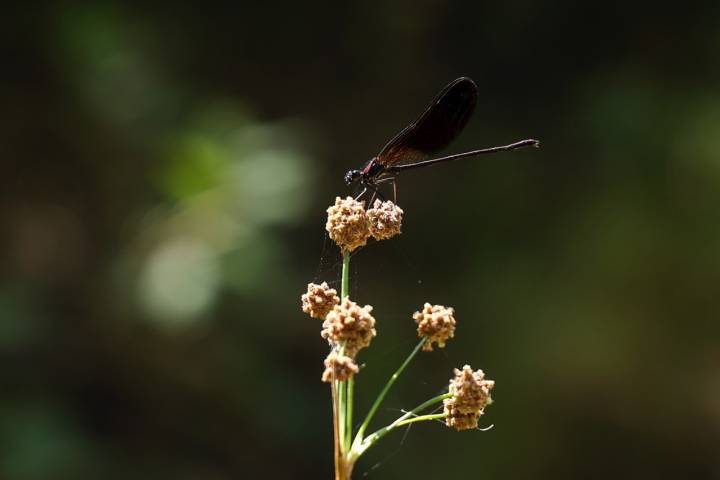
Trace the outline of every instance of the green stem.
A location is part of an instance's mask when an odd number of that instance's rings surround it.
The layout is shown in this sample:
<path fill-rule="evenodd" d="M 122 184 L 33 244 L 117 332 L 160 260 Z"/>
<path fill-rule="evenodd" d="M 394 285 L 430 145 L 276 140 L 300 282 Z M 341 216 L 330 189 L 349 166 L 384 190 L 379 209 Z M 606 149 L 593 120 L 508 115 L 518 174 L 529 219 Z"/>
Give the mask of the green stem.
<path fill-rule="evenodd" d="M 354 378 L 350 377 L 347 381 L 347 397 L 346 425 L 345 436 L 344 440 L 345 444 L 345 451 L 349 451 L 350 449 L 352 437 L 352 430 L 353 426 L 352 422 L 353 414 L 353 404 L 354 382 Z"/>
<path fill-rule="evenodd" d="M 446 417 L 446 413 L 438 414 L 432 414 L 421 416 L 416 416 L 417 413 L 435 404 L 443 401 L 444 399 L 452 397 L 453 393 L 446 393 L 432 398 L 421 404 L 403 415 L 390 424 L 369 435 L 366 439 L 356 442 L 353 446 L 353 456 L 356 458 L 363 454 L 371 446 L 388 433 L 398 427 L 416 421 L 423 421 Z"/>
<path fill-rule="evenodd" d="M 338 426 L 339 434 L 338 439 L 340 446 L 341 452 L 345 452 L 344 439 L 346 435 L 345 430 L 345 421 L 346 413 L 345 409 L 346 401 L 346 390 L 344 381 L 336 381 L 338 396 L 338 404 L 340 407 L 338 413 Z"/>
<path fill-rule="evenodd" d="M 351 378 L 349 381 L 338 381 L 339 401 L 339 426 L 340 434 L 339 439 L 341 451 L 348 452 L 350 445 L 349 439 L 352 435 L 352 416 L 353 400 L 351 397 L 353 393 L 352 386 L 353 382 Z M 350 252 L 343 250 L 343 263 L 341 281 L 341 301 L 348 297 L 349 293 L 349 276 Z M 341 346 L 340 353 L 344 354 L 344 348 Z"/>
<path fill-rule="evenodd" d="M 425 421 L 446 418 L 450 415 L 447 413 L 439 413 L 437 414 L 430 414 L 419 416 L 414 417 L 409 419 L 398 422 L 395 425 L 395 427 L 399 427 L 405 425 L 421 421 Z"/>
<path fill-rule="evenodd" d="M 363 441 L 363 436 L 369 424 L 388 392 L 399 376 L 418 352 L 425 342 L 427 337 L 423 337 L 399 368 L 394 372 L 376 399 L 360 427 L 354 441 L 354 444 L 358 444 Z"/>
<path fill-rule="evenodd" d="M 343 251 L 343 265 L 342 269 L 341 290 L 341 301 L 349 295 L 349 270 L 350 256 L 350 252 L 346 251 Z"/>
<path fill-rule="evenodd" d="M 333 421 L 334 453 L 335 478 L 341 478 L 341 468 L 343 464 L 339 446 L 340 443 L 339 436 L 337 408 L 338 404 L 337 399 L 337 382 L 333 381 L 331 384 L 331 391 L 333 411 Z"/>

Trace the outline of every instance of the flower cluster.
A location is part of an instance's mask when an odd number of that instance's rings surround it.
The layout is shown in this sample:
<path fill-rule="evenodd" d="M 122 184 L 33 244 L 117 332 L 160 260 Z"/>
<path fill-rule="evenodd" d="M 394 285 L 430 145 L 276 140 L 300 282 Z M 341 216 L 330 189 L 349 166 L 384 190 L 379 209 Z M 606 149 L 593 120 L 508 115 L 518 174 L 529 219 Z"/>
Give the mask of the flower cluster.
<path fill-rule="evenodd" d="M 335 204 L 327 209 L 328 216 L 326 224 L 326 228 L 330 237 L 342 250 L 351 251 L 366 244 L 367 239 L 370 235 L 369 228 L 369 224 L 364 207 L 364 202 L 359 202 L 350 197 L 343 199 L 336 197 Z"/>
<path fill-rule="evenodd" d="M 422 311 L 413 313 L 413 318 L 418 325 L 417 330 L 418 336 L 423 337 L 427 339 L 423 346 L 423 350 L 428 351 L 433 351 L 432 344 L 436 342 L 440 349 L 444 347 L 447 340 L 453 337 L 456 323 L 454 316 L 454 309 L 445 307 L 441 305 L 432 305 L 426 302 Z"/>
<path fill-rule="evenodd" d="M 332 311 L 328 313 L 324 322 L 321 336 L 326 339 L 333 345 L 344 347 L 344 354 L 354 358 L 359 350 L 368 346 L 376 334 L 374 318 L 371 314 L 373 308 L 369 305 L 361 307 L 346 296 L 340 304 L 335 306 Z"/>
<path fill-rule="evenodd" d="M 334 306 L 338 305 L 340 301 L 336 290 L 329 287 L 327 283 L 325 281 L 321 284 L 308 283 L 307 293 L 301 295 L 302 307 L 303 312 L 307 313 L 312 317 L 320 319 L 324 319 L 328 313 L 332 310 Z"/>
<path fill-rule="evenodd" d="M 322 376 L 322 382 L 329 382 L 335 380 L 342 381 L 346 380 L 358 372 L 359 368 L 353 358 L 331 351 L 324 362 L 326 368 Z"/>
<path fill-rule="evenodd" d="M 383 240 L 388 239 L 400 233 L 403 211 L 390 201 L 382 202 L 376 200 L 374 207 L 366 212 L 364 201 L 358 201 L 350 197 L 344 199 L 336 197 L 335 204 L 327 209 L 328 216 L 326 224 L 326 229 L 331 239 L 344 251 L 350 252 L 366 244 L 367 240 L 371 235 L 377 240 Z"/>
<path fill-rule="evenodd" d="M 390 201 L 381 202 L 380 200 L 376 200 L 372 208 L 366 211 L 369 222 L 369 226 L 370 234 L 377 240 L 384 240 L 389 239 L 401 233 L 401 229 L 403 210 Z"/>
<path fill-rule="evenodd" d="M 462 370 L 454 369 L 455 377 L 449 381 L 449 392 L 453 396 L 444 400 L 444 412 L 449 416 L 445 419 L 447 426 L 460 430 L 472 429 L 477 428 L 479 418 L 484 412 L 484 408 L 492 403 L 490 392 L 496 382 L 484 379 L 484 374 L 482 370 L 473 371 L 469 365 L 465 365 Z"/>

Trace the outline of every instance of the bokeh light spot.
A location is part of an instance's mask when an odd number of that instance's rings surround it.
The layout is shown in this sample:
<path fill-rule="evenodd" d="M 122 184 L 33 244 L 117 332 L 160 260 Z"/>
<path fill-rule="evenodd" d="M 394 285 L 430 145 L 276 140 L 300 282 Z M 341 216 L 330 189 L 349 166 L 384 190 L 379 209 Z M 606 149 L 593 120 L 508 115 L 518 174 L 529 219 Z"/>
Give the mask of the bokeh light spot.
<path fill-rule="evenodd" d="M 140 294 L 143 305 L 152 318 L 168 326 L 184 326 L 194 323 L 211 305 L 219 285 L 219 272 L 214 251 L 206 244 L 190 238 L 176 238 L 159 245 L 146 262 L 140 283 Z"/>

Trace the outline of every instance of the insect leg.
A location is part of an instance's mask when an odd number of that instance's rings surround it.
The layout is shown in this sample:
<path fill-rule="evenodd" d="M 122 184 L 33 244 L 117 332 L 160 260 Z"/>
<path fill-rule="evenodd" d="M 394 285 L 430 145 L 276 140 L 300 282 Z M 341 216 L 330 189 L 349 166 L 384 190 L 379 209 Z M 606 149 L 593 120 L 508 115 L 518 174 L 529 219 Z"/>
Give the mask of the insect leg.
<path fill-rule="evenodd" d="M 394 200 L 393 203 L 396 203 L 397 199 L 397 191 L 396 186 L 395 177 L 388 177 L 380 180 L 375 183 L 375 185 L 379 185 L 379 184 L 391 182 L 393 187 L 393 196 Z M 376 189 L 376 192 L 378 196 L 381 200 L 385 201 L 385 197 L 380 193 Z"/>
<path fill-rule="evenodd" d="M 355 201 L 359 200 L 367 191 L 368 189 L 369 188 L 365 187 L 360 194 L 355 197 Z"/>
<path fill-rule="evenodd" d="M 380 195 L 377 189 L 374 189 L 370 198 L 368 205 L 369 208 L 373 206 L 372 205 L 376 197 L 380 196 Z"/>

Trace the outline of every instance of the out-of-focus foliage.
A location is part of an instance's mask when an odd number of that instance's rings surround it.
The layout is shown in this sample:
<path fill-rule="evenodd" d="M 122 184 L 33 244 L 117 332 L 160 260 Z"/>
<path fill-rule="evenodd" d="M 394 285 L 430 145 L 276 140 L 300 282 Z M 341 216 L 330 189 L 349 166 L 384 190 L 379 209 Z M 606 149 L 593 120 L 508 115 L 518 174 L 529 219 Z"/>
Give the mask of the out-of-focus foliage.
<path fill-rule="evenodd" d="M 529 136 L 543 140 L 542 148 L 404 174 L 399 180 L 399 203 L 406 213 L 402 236 L 362 249 L 354 258 L 351 291 L 356 302 L 374 304 L 379 333 L 357 382 L 358 408 L 365 411 L 383 380 L 414 344 L 411 314 L 427 301 L 456 307 L 457 337 L 442 351 L 420 357 L 389 397 L 381 417 L 389 419 L 445 388 L 453 367 L 468 363 L 496 379 L 495 401 L 483 419 L 493 430 L 458 434 L 438 424 L 416 425 L 407 436 L 390 436 L 355 468 L 373 478 L 716 478 L 720 470 L 720 221 L 720 8 L 713 2 L 667 6 L 641 3 L 408 1 L 387 3 L 340 2 L 322 7 L 304 2 L 238 2 L 198 5 L 85 2 L 7 6 L 2 22 L 3 79 L 0 83 L 0 237 L 2 245 L 0 300 L 0 478 L 11 480 L 68 479 L 140 479 L 331 478 L 330 393 L 320 380 L 326 345 L 319 337 L 319 323 L 301 314 L 298 300 L 308 281 L 338 282 L 338 254 L 324 238 L 324 209 L 346 191 L 341 174 L 362 164 L 415 115 L 446 82 L 462 74 L 474 78 L 482 91 L 477 113 L 451 151 L 502 144 Z"/>

